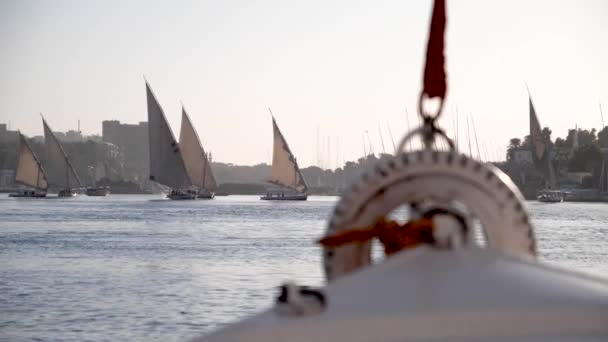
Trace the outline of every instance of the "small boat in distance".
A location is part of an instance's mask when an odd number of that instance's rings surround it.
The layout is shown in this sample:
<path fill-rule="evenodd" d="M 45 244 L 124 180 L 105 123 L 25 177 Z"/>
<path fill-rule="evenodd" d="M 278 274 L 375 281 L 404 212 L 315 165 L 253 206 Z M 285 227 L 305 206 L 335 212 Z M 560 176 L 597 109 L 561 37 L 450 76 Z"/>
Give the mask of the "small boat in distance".
<path fill-rule="evenodd" d="M 182 108 L 182 121 L 179 140 L 179 145 L 181 149 L 181 153 L 189 176 L 192 183 L 198 190 L 197 197 L 203 199 L 213 199 L 217 188 L 217 184 L 210 166 L 210 158 L 204 150 L 197 133 L 193 126 L 191 121 L 183 105 Z"/>
<path fill-rule="evenodd" d="M 556 190 L 540 190 L 537 196 L 537 201 L 545 203 L 556 203 L 563 202 L 565 197 L 565 195 L 562 191 Z"/>
<path fill-rule="evenodd" d="M 96 176 L 94 172 L 95 168 L 96 167 L 90 166 L 89 167 L 90 178 L 94 181 L 93 182 L 92 186 L 87 187 L 85 192 L 87 196 L 101 197 L 106 196 L 110 193 L 110 187 L 106 186 L 97 186 L 96 181 Z"/>
<path fill-rule="evenodd" d="M 75 190 L 82 188 L 81 182 L 73 166 L 59 141 L 50 128 L 44 118 L 42 118 L 43 122 L 46 149 L 47 153 L 47 162 L 48 166 L 46 170 L 49 181 L 51 187 L 55 186 L 60 189 L 58 193 L 58 197 L 73 197 L 79 195 Z"/>
<path fill-rule="evenodd" d="M 42 198 L 46 197 L 48 186 L 47 178 L 43 168 L 39 160 L 29 145 L 24 135 L 19 132 L 18 164 L 16 171 L 15 180 L 16 182 L 33 188 L 33 190 L 29 189 L 9 194 L 9 197 L 28 198 Z"/>
<path fill-rule="evenodd" d="M 98 186 L 95 186 L 91 187 L 87 187 L 86 190 L 86 195 L 89 196 L 106 196 L 110 193 L 110 189 L 111 188 L 102 186 L 96 187 Z"/>
<path fill-rule="evenodd" d="M 164 113 L 149 85 L 146 80 L 146 91 L 148 118 L 149 140 L 150 162 L 150 180 L 166 186 L 172 188 L 166 198 L 178 200 L 191 200 L 196 199 L 197 192 L 192 189 L 192 183 L 188 174 L 186 168 L 179 145 L 175 139 Z"/>
<path fill-rule="evenodd" d="M 268 189 L 265 195 L 260 198 L 264 200 L 307 200 L 307 185 L 302 175 L 296 160 L 277 124 L 272 112 L 270 112 L 272 117 L 273 129 L 273 158 L 270 178 L 266 181 L 276 186 Z"/>
<path fill-rule="evenodd" d="M 556 203 L 564 201 L 564 195 L 558 188 L 555 169 L 551 160 L 550 146 L 547 142 L 547 138 L 543 134 L 540 123 L 538 119 L 530 93 L 529 94 L 529 109 L 530 131 L 531 149 L 532 158 L 538 170 L 541 171 L 545 179 L 545 187 L 538 192 L 537 199 L 539 202 L 550 203 Z"/>

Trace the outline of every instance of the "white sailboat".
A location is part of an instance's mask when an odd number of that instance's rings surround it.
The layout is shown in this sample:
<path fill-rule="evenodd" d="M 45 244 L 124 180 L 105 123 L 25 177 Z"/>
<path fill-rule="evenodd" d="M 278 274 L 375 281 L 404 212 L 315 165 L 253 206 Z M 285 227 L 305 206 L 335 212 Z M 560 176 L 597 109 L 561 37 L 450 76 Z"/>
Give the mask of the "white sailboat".
<path fill-rule="evenodd" d="M 150 180 L 172 188 L 171 192 L 166 196 L 169 198 L 179 200 L 196 198 L 196 192 L 192 188 L 192 183 L 188 174 L 180 148 L 167 121 L 164 113 L 149 85 L 146 80 L 146 89 L 148 120 L 149 134 L 150 164 Z"/>
<path fill-rule="evenodd" d="M 208 155 L 204 150 L 197 133 L 193 126 L 189 117 L 184 107 L 182 105 L 182 120 L 179 140 L 179 144 L 186 168 L 192 184 L 198 189 L 197 198 L 210 199 L 214 198 L 217 185 L 215 178 L 212 171 Z"/>
<path fill-rule="evenodd" d="M 16 171 L 15 180 L 16 182 L 33 188 L 35 190 L 25 190 L 15 193 L 8 194 L 12 197 L 45 198 L 48 187 L 48 181 L 44 170 L 39 160 L 29 145 L 24 135 L 20 133 L 19 134 L 18 163 Z"/>
<path fill-rule="evenodd" d="M 76 172 L 62 146 L 46 122 L 42 117 L 43 123 L 46 149 L 47 153 L 47 166 L 46 170 L 49 181 L 50 187 L 55 187 L 59 188 L 58 197 L 72 197 L 77 195 L 76 190 L 82 187 L 81 182 Z"/>
<path fill-rule="evenodd" d="M 308 188 L 299 168 L 295 157 L 291 151 L 283 135 L 279 129 L 275 119 L 271 112 L 273 128 L 273 158 L 271 170 L 271 174 L 267 182 L 275 185 L 278 187 L 268 189 L 265 195 L 260 198 L 263 200 L 306 200 Z"/>

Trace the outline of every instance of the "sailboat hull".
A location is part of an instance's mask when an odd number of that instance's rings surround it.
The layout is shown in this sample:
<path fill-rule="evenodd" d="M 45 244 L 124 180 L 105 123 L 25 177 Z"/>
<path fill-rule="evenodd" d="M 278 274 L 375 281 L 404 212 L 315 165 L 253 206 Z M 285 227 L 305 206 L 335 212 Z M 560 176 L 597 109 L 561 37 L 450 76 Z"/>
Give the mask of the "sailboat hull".
<path fill-rule="evenodd" d="M 66 189 L 59 191 L 58 196 L 59 197 L 66 198 L 75 197 L 79 195 L 74 191 L 70 189 Z"/>
<path fill-rule="evenodd" d="M 215 193 L 211 192 L 200 192 L 199 194 L 198 192 L 197 198 L 202 199 L 213 199 L 215 197 Z"/>
<path fill-rule="evenodd" d="M 307 194 L 281 194 L 274 193 L 270 194 L 266 194 L 265 196 L 260 197 L 261 200 L 284 201 L 303 201 L 307 200 Z"/>
<path fill-rule="evenodd" d="M 558 191 L 542 190 L 544 191 L 540 191 L 537 197 L 537 201 L 545 203 L 559 203 L 564 201 L 565 196 L 562 192 Z"/>
<path fill-rule="evenodd" d="M 9 197 L 20 198 L 45 198 L 47 194 L 45 193 L 47 192 L 26 191 L 21 191 L 23 192 L 11 193 L 10 192 Z"/>
<path fill-rule="evenodd" d="M 90 187 L 86 189 L 86 192 L 87 196 L 106 196 L 110 193 L 110 189 L 107 187 Z"/>
<path fill-rule="evenodd" d="M 195 192 L 191 191 L 173 190 L 172 189 L 171 193 L 167 194 L 167 198 L 173 200 L 195 200 L 197 196 Z"/>

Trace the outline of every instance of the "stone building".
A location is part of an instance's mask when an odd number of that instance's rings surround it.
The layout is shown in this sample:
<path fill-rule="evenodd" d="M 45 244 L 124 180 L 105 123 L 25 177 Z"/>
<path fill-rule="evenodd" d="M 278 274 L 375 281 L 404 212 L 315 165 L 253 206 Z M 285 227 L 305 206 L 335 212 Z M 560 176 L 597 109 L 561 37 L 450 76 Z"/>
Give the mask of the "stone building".
<path fill-rule="evenodd" d="M 140 122 L 137 124 L 124 124 L 117 120 L 108 120 L 102 122 L 102 136 L 103 142 L 109 143 L 118 147 L 123 154 L 125 162 L 124 166 L 126 174 L 125 175 L 128 180 L 142 182 L 147 180 L 149 172 L 148 122 Z"/>
<path fill-rule="evenodd" d="M 0 143 L 10 143 L 17 142 L 18 140 L 18 131 L 12 131 L 8 129 L 6 124 L 0 124 Z"/>

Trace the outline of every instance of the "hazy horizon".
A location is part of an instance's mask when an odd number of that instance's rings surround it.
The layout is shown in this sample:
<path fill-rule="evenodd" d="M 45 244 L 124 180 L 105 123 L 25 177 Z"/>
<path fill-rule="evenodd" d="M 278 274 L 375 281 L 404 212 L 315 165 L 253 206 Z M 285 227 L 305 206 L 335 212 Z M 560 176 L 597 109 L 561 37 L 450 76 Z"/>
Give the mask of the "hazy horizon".
<path fill-rule="evenodd" d="M 274 0 L 254 2 L 243 1 L 203 2 L 131 1 L 127 2 L 27 1 L 0 2 L 0 40 L 6 48 L 0 59 L 0 120 L 29 135 L 42 135 L 41 112 L 55 131 L 75 130 L 79 119 L 84 134 L 101 134 L 102 120 L 119 120 L 124 123 L 147 121 L 144 74 L 150 83 L 163 108 L 175 135 L 179 135 L 182 100 L 205 146 L 217 161 L 248 165 L 269 162 L 272 145 L 272 127 L 267 108 L 271 107 L 289 144 L 303 167 L 318 163 L 317 133 L 319 128 L 326 167 L 334 168 L 336 163 L 362 157 L 364 132 L 368 130 L 375 153 L 383 151 L 377 126 L 381 127 L 387 154 L 393 151 L 387 126 L 389 124 L 396 144 L 406 131 L 406 107 L 411 125 L 418 122 L 415 110 L 421 86 L 422 67 L 431 9 L 431 1 L 411 3 L 395 1 L 365 2 L 335 1 L 289 2 Z M 569 127 L 601 128 L 599 102 L 608 116 L 608 22 L 608 1 L 524 1 L 494 2 L 473 0 L 448 2 L 447 48 L 448 96 L 442 124 L 451 133 L 456 109 L 459 113 L 461 150 L 468 153 L 466 117 L 473 116 L 480 147 L 488 159 L 502 158 L 509 138 L 526 136 L 529 128 L 526 83 L 530 88 L 541 124 L 552 128 L 554 136 L 565 136 Z M 330 157 L 327 152 L 328 136 L 330 141 Z"/>

